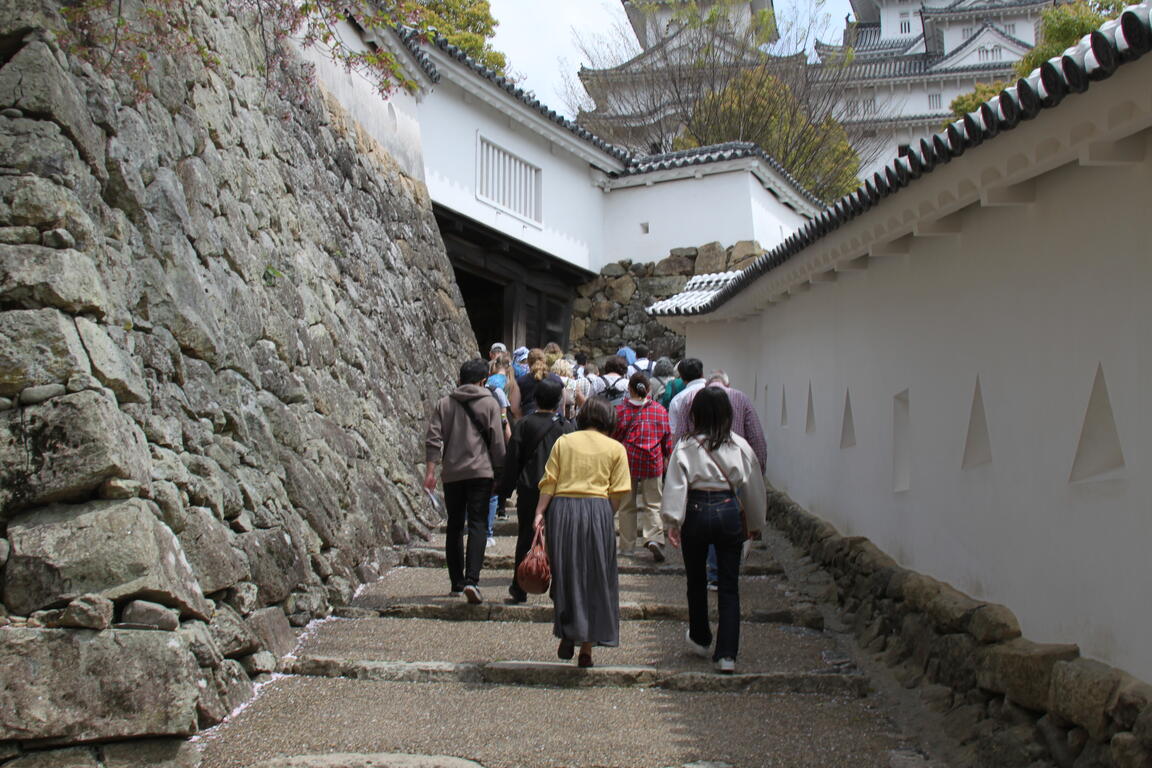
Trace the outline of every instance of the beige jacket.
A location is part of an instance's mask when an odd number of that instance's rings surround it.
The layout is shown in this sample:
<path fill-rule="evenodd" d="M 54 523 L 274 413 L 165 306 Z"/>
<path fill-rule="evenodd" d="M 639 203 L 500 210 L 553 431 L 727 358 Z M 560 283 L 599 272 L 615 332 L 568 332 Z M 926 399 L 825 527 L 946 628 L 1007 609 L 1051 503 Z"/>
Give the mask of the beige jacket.
<path fill-rule="evenodd" d="M 678 441 L 669 459 L 662 497 L 661 514 L 667 526 L 680 527 L 684 519 L 688 489 L 709 490 L 726 490 L 731 487 L 716 462 L 722 465 L 743 503 L 749 532 L 764 530 L 766 519 L 766 489 L 759 462 L 753 450 L 744 438 L 732 432 L 730 440 L 711 452 L 716 461 L 712 460 L 706 450 L 694 436 L 686 436 Z"/>
<path fill-rule="evenodd" d="M 470 479 L 499 477 L 504 463 L 505 446 L 499 406 L 494 396 L 486 387 L 471 384 L 460 386 L 450 394 L 440 399 L 432 411 L 426 437 L 426 461 L 442 463 L 441 478 L 444 483 Z M 486 433 L 482 434 L 472 422 L 461 402 L 467 402 Z"/>

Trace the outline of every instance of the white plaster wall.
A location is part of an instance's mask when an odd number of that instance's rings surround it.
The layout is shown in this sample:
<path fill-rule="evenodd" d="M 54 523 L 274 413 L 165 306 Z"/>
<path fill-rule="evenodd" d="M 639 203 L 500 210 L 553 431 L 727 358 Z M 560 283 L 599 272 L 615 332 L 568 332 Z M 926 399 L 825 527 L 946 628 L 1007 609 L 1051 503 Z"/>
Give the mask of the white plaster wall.
<path fill-rule="evenodd" d="M 707 367 L 730 367 L 744 386 L 752 380 L 769 444 L 768 479 L 847 534 L 868 536 L 903 564 L 952 584 L 974 596 L 1004 603 L 1019 616 L 1026 636 L 1040 642 L 1079 642 L 1083 653 L 1152 680 L 1152 613 L 1146 609 L 1152 588 L 1152 407 L 1152 350 L 1146 330 L 1152 326 L 1152 235 L 1143 222 L 1152 167 L 1147 163 L 1124 167 L 1065 166 L 1038 179 L 1037 202 L 1025 207 L 964 209 L 962 235 L 915 238 L 910 255 L 879 258 L 865 271 L 841 273 L 837 282 L 818 285 L 742 322 L 689 325 L 687 351 L 700 354 Z M 1069 479 L 1098 365 L 1103 369 L 1126 464 L 1114 477 L 1073 483 Z M 991 464 L 961 468 L 977 376 L 981 384 L 991 445 Z M 894 493 L 894 395 L 909 390 L 910 490 Z M 840 448 L 845 392 L 850 390 L 857 445 Z M 805 403 L 809 382 L 813 392 L 815 431 L 805 432 Z M 782 391 L 787 395 L 788 427 L 780 425 Z M 756 373 L 740 367 L 759 359 Z"/>
<path fill-rule="evenodd" d="M 298 45 L 297 50 L 304 59 L 314 65 L 317 82 L 334 97 L 368 133 L 388 151 L 408 176 L 418 179 L 425 178 L 421 144 L 421 129 L 419 125 L 415 98 L 400 88 L 387 97 L 381 96 L 373 85 L 363 76 L 346 70 L 344 66 L 334 61 L 316 46 L 302 47 Z M 346 22 L 337 24 L 337 30 L 343 40 L 355 50 L 364 50 L 358 32 Z"/>
<path fill-rule="evenodd" d="M 597 271 L 603 263 L 603 194 L 593 183 L 589 164 L 518 124 L 450 82 L 441 81 L 418 107 L 423 136 L 426 180 L 432 200 L 492 228 L 582 268 Z M 476 160 L 479 134 L 542 170 L 542 224 L 530 224 L 476 198 Z"/>
<path fill-rule="evenodd" d="M 637 262 L 652 262 L 665 258 L 671 249 L 718 241 L 726 246 L 741 240 L 756 240 L 767 249 L 780 242 L 803 222 L 803 218 L 784 206 L 748 171 L 735 171 L 642 186 L 615 189 L 607 193 L 605 223 L 605 263 L 627 258 Z"/>

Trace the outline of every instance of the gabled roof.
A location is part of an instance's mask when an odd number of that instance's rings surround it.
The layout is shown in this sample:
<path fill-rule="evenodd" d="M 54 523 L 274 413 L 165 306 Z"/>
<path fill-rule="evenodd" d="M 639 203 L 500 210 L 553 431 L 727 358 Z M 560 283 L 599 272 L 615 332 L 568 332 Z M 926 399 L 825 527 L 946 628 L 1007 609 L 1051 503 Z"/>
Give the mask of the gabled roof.
<path fill-rule="evenodd" d="M 752 142 L 730 142 L 673 152 L 633 157 L 627 169 L 616 177 L 627 177 L 660 171 L 685 168 L 748 158 L 758 160 L 769 166 L 780 179 L 786 183 L 792 193 L 799 196 L 809 207 L 818 209 L 825 204 L 809 192 L 773 158 Z"/>
<path fill-rule="evenodd" d="M 698 40 L 685 40 L 688 30 L 682 30 L 665 38 L 614 67 L 595 69 L 582 66 L 578 71 L 578 76 L 583 84 L 590 79 L 611 79 L 645 73 L 651 71 L 654 64 L 658 69 L 664 61 L 672 60 L 680 49 L 695 50 L 698 46 Z M 725 47 L 725 54 L 731 58 L 726 60 L 737 61 L 741 55 L 747 54 L 750 61 L 754 61 L 758 53 L 753 49 L 747 49 L 736 41 L 725 35 L 711 34 L 716 43 Z"/>
<path fill-rule="evenodd" d="M 608 142 L 543 104 L 531 93 L 517 87 L 512 80 L 488 68 L 442 37 L 436 37 L 431 43 L 479 77 L 490 82 L 516 100 L 577 137 L 622 162 L 627 162 L 632 158 L 629 152 Z M 440 73 L 423 47 L 421 37 L 414 29 L 404 27 L 396 30 L 397 36 L 433 82 L 440 82 Z"/>
<path fill-rule="evenodd" d="M 610 177 L 618 178 L 634 176 L 666 169 L 723 162 L 744 158 L 755 158 L 769 167 L 789 187 L 784 196 L 798 197 L 809 212 L 823 205 L 823 201 L 815 197 L 774 159 L 755 144 L 748 142 L 734 142 L 657 155 L 638 155 L 611 144 L 569 119 L 549 108 L 531 94 L 519 88 L 509 79 L 484 66 L 444 38 L 437 37 L 432 43 L 440 50 L 478 77 L 491 83 L 517 101 L 540 114 L 552 122 L 624 164 L 624 170 L 610 173 Z M 395 33 L 433 83 L 440 82 L 441 74 L 423 46 L 420 35 L 410 28 L 398 28 Z M 770 181 L 761 177 L 761 182 L 768 186 Z"/>
<path fill-rule="evenodd" d="M 760 257 L 703 302 L 677 302 L 675 296 L 648 309 L 653 316 L 684 316 L 711 313 L 755 282 L 760 277 L 785 264 L 846 223 L 866 214 L 874 205 L 963 154 L 966 149 L 994 139 L 1002 133 L 1059 105 L 1065 96 L 1087 90 L 1093 82 L 1109 78 L 1118 67 L 1152 50 L 1151 0 L 1129 8 L 1116 20 L 1110 21 L 1037 69 L 960 119 L 949 124 L 946 129 L 921 140 L 918 148 L 896 159 L 853 192 L 834 203 L 775 248 Z"/>
<path fill-rule="evenodd" d="M 965 57 L 978 45 L 986 41 L 1003 44 L 1006 49 L 1016 54 L 998 63 L 1006 63 L 1017 60 L 1033 47 L 1030 44 L 1008 34 L 986 20 L 971 36 L 945 56 L 930 67 L 931 71 L 938 72 L 946 70 L 954 72 L 957 68 L 956 63 Z"/>
<path fill-rule="evenodd" d="M 956 0 L 944 6 L 925 6 L 919 11 L 926 16 L 940 16 L 984 12 L 1001 12 L 1007 10 L 1044 7 L 1052 4 L 1049 0 Z"/>

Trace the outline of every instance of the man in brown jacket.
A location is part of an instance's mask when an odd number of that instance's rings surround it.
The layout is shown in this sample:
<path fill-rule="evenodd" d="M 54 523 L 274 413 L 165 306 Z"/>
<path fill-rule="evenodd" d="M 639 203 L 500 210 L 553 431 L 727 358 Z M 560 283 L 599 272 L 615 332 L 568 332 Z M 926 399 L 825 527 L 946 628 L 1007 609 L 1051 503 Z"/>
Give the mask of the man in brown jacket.
<path fill-rule="evenodd" d="M 493 491 L 494 479 L 501 476 L 505 450 L 499 404 L 484 384 L 488 376 L 488 363 L 478 358 L 466 362 L 460 369 L 459 387 L 438 401 L 431 415 L 426 438 L 426 468 L 424 487 L 432 492 L 436 485 L 436 465 L 441 463 L 445 505 L 447 514 L 446 557 L 453 596 L 463 594 L 470 604 L 483 602 L 478 583 L 486 545 L 488 504 Z M 468 531 L 466 556 L 464 545 L 465 522 Z"/>

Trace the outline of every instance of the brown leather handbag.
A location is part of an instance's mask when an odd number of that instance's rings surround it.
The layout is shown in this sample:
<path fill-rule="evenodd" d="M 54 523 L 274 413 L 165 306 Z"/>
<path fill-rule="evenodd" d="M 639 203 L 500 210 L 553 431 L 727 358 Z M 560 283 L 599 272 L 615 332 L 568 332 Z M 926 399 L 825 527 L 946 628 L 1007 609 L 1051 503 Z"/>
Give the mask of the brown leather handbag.
<path fill-rule="evenodd" d="M 518 584 L 525 592 L 533 594 L 543 594 L 549 589 L 551 578 L 551 571 L 547 553 L 543 525 L 536 528 L 532 546 L 516 570 L 516 580 Z"/>

